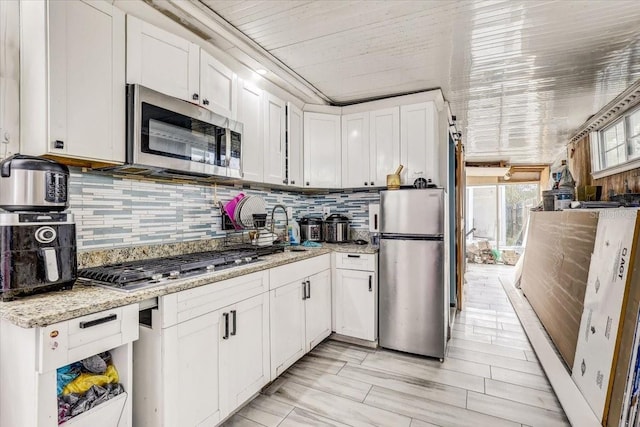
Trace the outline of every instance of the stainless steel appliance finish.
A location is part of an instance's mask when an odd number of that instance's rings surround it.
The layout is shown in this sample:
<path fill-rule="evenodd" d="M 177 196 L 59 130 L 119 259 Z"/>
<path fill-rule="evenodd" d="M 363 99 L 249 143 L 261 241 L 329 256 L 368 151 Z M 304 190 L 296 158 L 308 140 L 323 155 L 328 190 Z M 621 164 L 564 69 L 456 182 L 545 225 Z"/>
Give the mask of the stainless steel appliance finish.
<path fill-rule="evenodd" d="M 299 221 L 302 241 L 308 241 L 319 242 L 323 240 L 322 228 L 323 222 L 321 218 L 317 217 L 304 217 Z"/>
<path fill-rule="evenodd" d="M 68 188 L 69 170 L 66 166 L 52 160 L 38 157 L 16 154 L 0 162 L 0 208 L 9 211 L 62 211 L 68 207 Z"/>
<path fill-rule="evenodd" d="M 350 219 L 344 215 L 336 214 L 331 214 L 323 222 L 323 232 L 324 240 L 329 243 L 341 243 L 349 241 L 350 227 Z"/>
<path fill-rule="evenodd" d="M 446 254 L 444 239 L 444 190 L 440 189 L 385 190 L 381 192 L 381 222 L 379 274 L 379 343 L 383 347 L 443 359 L 445 354 L 448 305 L 444 267 Z"/>
<path fill-rule="evenodd" d="M 137 174 L 209 176 L 213 175 L 232 178 L 242 178 L 242 124 L 216 114 L 204 108 L 179 99 L 168 96 L 139 85 L 127 85 L 127 150 L 126 165 L 116 168 L 125 172 Z"/>
<path fill-rule="evenodd" d="M 86 284 L 95 285 L 125 292 L 131 292 L 147 288 L 171 284 L 176 284 L 187 279 L 191 279 L 226 269 L 240 266 L 260 261 L 260 257 L 282 251 L 284 247 L 269 246 L 271 247 L 260 247 L 240 248 L 228 250 L 203 252 L 115 264 L 82 269 L 78 271 L 79 280 Z"/>
<path fill-rule="evenodd" d="M 76 233 L 72 215 L 64 213 L 16 212 L 16 213 L 0 213 L 0 244 L 3 249 L 0 253 L 0 299 L 6 300 L 52 290 L 71 289 L 77 277 L 76 242 Z"/>

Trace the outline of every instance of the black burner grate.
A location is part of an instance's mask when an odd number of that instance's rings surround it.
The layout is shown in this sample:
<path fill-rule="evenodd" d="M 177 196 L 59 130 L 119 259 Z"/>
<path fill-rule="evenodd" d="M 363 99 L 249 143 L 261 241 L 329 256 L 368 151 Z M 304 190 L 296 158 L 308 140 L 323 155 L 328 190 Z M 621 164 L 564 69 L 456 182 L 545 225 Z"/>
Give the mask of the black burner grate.
<path fill-rule="evenodd" d="M 221 267 L 235 264 L 237 259 L 244 263 L 256 260 L 260 256 L 274 253 L 283 249 L 272 247 L 270 248 L 248 248 L 220 251 L 203 252 L 183 255 L 122 263 L 82 269 L 78 271 L 79 277 L 113 284 L 121 286 L 130 283 L 155 280 L 174 275 L 181 275 L 200 271 L 204 272 L 212 268 L 217 269 Z"/>

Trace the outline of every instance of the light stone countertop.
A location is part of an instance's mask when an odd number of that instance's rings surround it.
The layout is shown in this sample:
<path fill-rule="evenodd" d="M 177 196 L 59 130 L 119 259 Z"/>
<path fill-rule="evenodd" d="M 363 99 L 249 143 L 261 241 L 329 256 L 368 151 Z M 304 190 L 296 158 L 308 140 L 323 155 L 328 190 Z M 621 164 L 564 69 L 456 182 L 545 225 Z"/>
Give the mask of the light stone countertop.
<path fill-rule="evenodd" d="M 178 280 L 170 284 L 127 293 L 96 286 L 87 285 L 77 282 L 71 290 L 45 293 L 6 302 L 0 302 L 0 318 L 23 328 L 42 327 L 63 321 L 98 312 L 193 288 L 225 280 L 263 270 L 333 252 L 376 253 L 378 249 L 370 245 L 340 244 L 329 244 L 323 243 L 321 248 L 309 248 L 305 251 L 288 251 L 263 257 L 257 262 L 193 278 Z"/>

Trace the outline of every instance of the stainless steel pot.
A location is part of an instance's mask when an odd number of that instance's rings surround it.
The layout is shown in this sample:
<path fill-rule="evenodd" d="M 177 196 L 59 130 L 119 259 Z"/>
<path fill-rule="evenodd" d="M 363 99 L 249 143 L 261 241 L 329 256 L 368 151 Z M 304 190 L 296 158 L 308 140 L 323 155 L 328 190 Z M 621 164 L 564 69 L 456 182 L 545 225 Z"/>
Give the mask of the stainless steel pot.
<path fill-rule="evenodd" d="M 301 241 L 310 241 L 319 242 L 323 240 L 322 227 L 323 222 L 321 218 L 317 217 L 304 217 L 299 221 L 301 237 Z"/>
<path fill-rule="evenodd" d="M 68 207 L 68 189 L 69 171 L 67 167 L 55 161 L 43 158 L 18 154 L 14 154 L 0 163 L 0 208 L 10 211 L 62 211 Z"/>
<path fill-rule="evenodd" d="M 350 219 L 344 215 L 336 214 L 332 214 L 325 219 L 323 225 L 323 232 L 325 241 L 329 243 L 340 243 L 349 241 L 350 229 Z"/>

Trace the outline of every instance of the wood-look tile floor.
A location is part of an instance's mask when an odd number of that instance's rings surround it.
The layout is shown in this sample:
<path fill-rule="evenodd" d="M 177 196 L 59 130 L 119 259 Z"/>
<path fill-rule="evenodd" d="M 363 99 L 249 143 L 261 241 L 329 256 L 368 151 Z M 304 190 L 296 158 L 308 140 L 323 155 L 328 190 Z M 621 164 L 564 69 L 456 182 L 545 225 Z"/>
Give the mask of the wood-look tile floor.
<path fill-rule="evenodd" d="M 437 360 L 381 349 L 375 350 L 331 340 L 323 342 L 293 366 L 260 395 L 227 421 L 224 426 L 258 427 L 321 426 L 390 426 L 394 427 L 459 426 L 488 427 L 511 426 L 569 426 L 568 421 L 539 364 L 516 315 L 498 279 L 510 267 L 494 266 L 478 266 L 471 264 L 466 275 L 464 309 L 456 318 L 444 363 Z"/>

